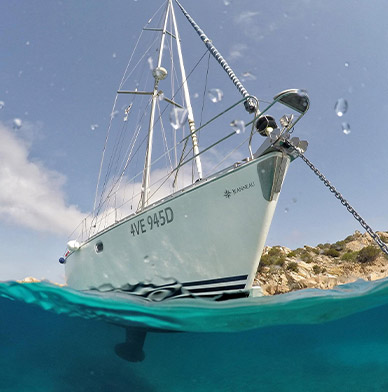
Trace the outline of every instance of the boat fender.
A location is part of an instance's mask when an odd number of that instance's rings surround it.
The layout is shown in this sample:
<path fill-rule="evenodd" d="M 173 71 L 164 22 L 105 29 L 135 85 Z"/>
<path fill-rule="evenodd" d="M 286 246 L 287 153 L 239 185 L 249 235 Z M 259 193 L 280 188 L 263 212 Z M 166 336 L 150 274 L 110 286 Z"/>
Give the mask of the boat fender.
<path fill-rule="evenodd" d="M 79 242 L 75 240 L 72 240 L 67 243 L 67 248 L 71 251 L 75 251 L 79 249 L 80 248 L 80 244 Z"/>
<path fill-rule="evenodd" d="M 60 257 L 59 259 L 59 263 L 64 264 L 66 263 L 66 259 L 64 257 Z"/>
<path fill-rule="evenodd" d="M 256 122 L 255 126 L 258 132 L 261 136 L 267 137 L 272 131 L 278 127 L 275 120 L 272 116 L 260 116 Z"/>

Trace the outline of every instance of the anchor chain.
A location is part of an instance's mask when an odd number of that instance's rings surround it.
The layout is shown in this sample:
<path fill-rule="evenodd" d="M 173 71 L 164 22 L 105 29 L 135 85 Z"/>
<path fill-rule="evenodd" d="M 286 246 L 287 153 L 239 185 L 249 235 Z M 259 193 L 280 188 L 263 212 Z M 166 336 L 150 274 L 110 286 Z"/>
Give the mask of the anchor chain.
<path fill-rule="evenodd" d="M 350 204 L 342 195 L 312 163 L 311 163 L 309 159 L 305 157 L 303 153 L 300 151 L 288 141 L 285 143 L 288 144 L 309 167 L 318 177 L 324 184 L 334 195 L 340 201 L 342 205 L 346 207 L 347 209 L 373 239 L 384 253 L 388 256 L 388 246 L 383 242 L 379 236 L 365 221 Z"/>

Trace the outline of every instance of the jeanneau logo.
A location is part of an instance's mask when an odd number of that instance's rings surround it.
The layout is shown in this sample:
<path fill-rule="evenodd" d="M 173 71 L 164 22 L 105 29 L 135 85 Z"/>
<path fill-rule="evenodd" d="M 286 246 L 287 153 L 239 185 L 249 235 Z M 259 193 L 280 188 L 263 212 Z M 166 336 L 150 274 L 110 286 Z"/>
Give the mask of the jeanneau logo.
<path fill-rule="evenodd" d="M 228 189 L 226 189 L 224 193 L 224 197 L 228 199 L 235 195 L 236 195 L 239 193 L 254 187 L 255 185 L 254 181 L 236 188 Z"/>

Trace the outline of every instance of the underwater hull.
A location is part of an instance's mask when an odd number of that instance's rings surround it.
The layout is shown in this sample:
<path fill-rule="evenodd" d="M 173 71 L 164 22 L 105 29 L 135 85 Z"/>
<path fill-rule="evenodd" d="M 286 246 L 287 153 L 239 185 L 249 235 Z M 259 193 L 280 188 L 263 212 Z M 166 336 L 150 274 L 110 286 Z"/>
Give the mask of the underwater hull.
<path fill-rule="evenodd" d="M 92 237 L 66 258 L 66 276 L 68 285 L 79 290 L 97 289 L 103 291 L 118 289 L 160 300 L 167 296 L 188 294 L 210 296 L 226 293 L 247 293 L 251 289 L 275 209 L 281 186 L 290 161 L 289 155 L 279 152 L 273 152 L 196 183 L 193 187 L 150 206 L 140 213 L 135 214 Z"/>

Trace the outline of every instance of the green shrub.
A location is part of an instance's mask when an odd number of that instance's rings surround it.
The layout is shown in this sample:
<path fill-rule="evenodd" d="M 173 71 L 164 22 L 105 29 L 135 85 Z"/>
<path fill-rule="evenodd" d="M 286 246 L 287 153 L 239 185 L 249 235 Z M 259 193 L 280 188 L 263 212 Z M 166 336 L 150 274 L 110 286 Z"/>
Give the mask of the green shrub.
<path fill-rule="evenodd" d="M 355 239 L 354 236 L 355 235 L 349 235 L 349 236 L 345 238 L 344 242 L 347 243 L 353 241 Z"/>
<path fill-rule="evenodd" d="M 310 253 L 306 251 L 300 255 L 301 259 L 301 260 L 306 261 L 304 262 L 309 263 L 313 262 L 313 257 L 309 254 Z"/>
<path fill-rule="evenodd" d="M 295 262 L 290 262 L 287 266 L 287 270 L 295 272 L 298 272 L 298 264 Z"/>
<path fill-rule="evenodd" d="M 311 257 L 310 250 L 313 251 L 315 250 L 311 247 L 305 246 L 305 248 L 298 248 L 294 250 L 288 254 L 288 257 L 298 257 L 302 260 L 308 263 L 311 263 L 313 260 L 312 255 Z"/>
<path fill-rule="evenodd" d="M 331 245 L 330 248 L 333 249 L 337 250 L 338 251 L 342 251 L 345 247 L 345 241 L 337 241 L 337 242 Z"/>
<path fill-rule="evenodd" d="M 348 251 L 341 256 L 341 260 L 346 261 L 354 261 L 356 260 L 359 253 L 358 251 Z"/>
<path fill-rule="evenodd" d="M 268 255 L 273 256 L 278 256 L 283 254 L 281 248 L 279 246 L 275 246 L 273 247 L 269 250 Z"/>
<path fill-rule="evenodd" d="M 380 253 L 380 250 L 374 246 L 370 245 L 363 248 L 359 251 L 357 258 L 358 261 L 362 263 L 372 262 L 373 261 L 377 258 Z"/>
<path fill-rule="evenodd" d="M 305 246 L 305 250 L 312 253 L 318 254 L 320 253 L 319 249 L 308 246 Z"/>
<path fill-rule="evenodd" d="M 283 267 L 285 262 L 286 257 L 282 252 L 280 248 L 281 247 L 272 247 L 267 254 L 263 255 L 262 255 L 259 266 L 259 270 L 261 270 L 263 266 L 268 266 L 275 265 Z"/>
<path fill-rule="evenodd" d="M 279 257 L 272 263 L 275 265 L 282 267 L 284 266 L 286 257 L 284 256 L 280 257 Z"/>
<path fill-rule="evenodd" d="M 324 255 L 332 257 L 338 257 L 340 256 L 340 252 L 337 250 L 333 248 L 328 248 L 330 249 L 325 249 L 323 253 Z"/>
<path fill-rule="evenodd" d="M 384 234 L 380 234 L 380 236 L 381 240 L 385 243 L 388 243 L 388 236 Z"/>
<path fill-rule="evenodd" d="M 316 274 L 320 274 L 322 271 L 321 267 L 317 265 L 314 265 L 313 268 L 313 272 Z"/>

